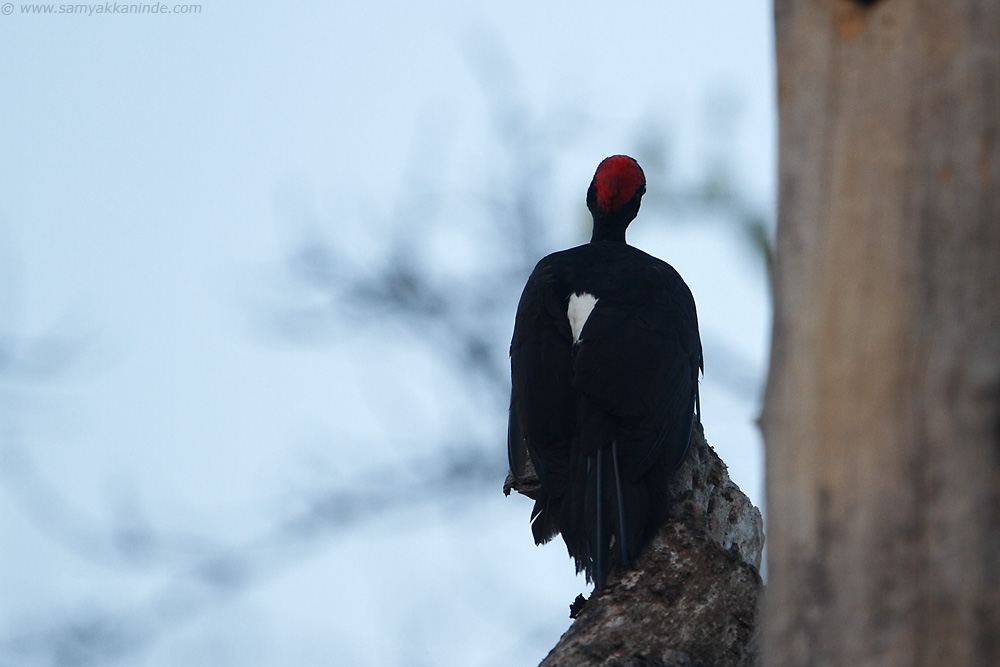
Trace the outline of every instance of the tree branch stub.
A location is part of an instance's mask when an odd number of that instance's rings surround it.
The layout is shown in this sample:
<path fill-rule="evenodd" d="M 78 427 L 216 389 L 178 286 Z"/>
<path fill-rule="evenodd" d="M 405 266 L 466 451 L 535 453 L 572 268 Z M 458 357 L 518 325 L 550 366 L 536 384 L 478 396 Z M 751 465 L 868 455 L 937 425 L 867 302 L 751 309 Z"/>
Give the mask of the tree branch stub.
<path fill-rule="evenodd" d="M 698 424 L 686 460 L 670 482 L 668 519 L 658 530 L 631 570 L 612 573 L 607 586 L 581 605 L 576 620 L 543 662 L 542 666 L 566 665 L 639 666 L 746 666 L 758 664 L 758 608 L 763 586 L 759 573 L 763 543 L 763 522 L 759 511 L 730 479 L 725 465 L 707 442 Z M 539 482 L 530 476 L 518 484 L 508 475 L 504 493 L 514 490 L 533 498 Z"/>

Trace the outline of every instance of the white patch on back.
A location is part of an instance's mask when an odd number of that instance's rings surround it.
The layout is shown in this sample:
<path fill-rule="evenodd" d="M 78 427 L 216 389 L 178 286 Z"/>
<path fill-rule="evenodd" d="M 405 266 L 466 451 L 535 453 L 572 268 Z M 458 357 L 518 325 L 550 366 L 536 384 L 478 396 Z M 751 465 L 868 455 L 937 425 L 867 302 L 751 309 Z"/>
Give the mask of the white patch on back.
<path fill-rule="evenodd" d="M 585 324 L 597 302 L 598 298 L 588 293 L 577 293 L 570 296 L 568 306 L 567 314 L 572 332 L 574 344 L 579 343 L 582 330 Z"/>

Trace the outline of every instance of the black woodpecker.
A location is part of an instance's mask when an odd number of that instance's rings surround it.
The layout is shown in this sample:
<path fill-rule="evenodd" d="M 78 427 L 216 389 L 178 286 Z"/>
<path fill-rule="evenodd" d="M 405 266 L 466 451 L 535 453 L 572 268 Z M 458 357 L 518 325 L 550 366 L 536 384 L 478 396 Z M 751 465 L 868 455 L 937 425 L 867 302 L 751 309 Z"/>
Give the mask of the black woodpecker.
<path fill-rule="evenodd" d="M 703 363 L 694 297 L 680 275 L 668 264 L 625 243 L 625 230 L 638 212 L 645 189 L 645 176 L 635 159 L 620 154 L 601 161 L 587 193 L 587 205 L 593 217 L 593 234 L 590 243 L 543 257 L 531 273 L 518 304 L 511 347 L 512 390 L 508 434 L 509 465 L 515 479 L 523 477 L 529 457 L 542 485 L 532 513 L 532 532 L 537 545 L 561 533 L 577 569 L 601 589 L 612 567 L 629 568 L 663 518 L 665 484 L 686 456 L 695 419 L 700 419 L 698 379 Z"/>

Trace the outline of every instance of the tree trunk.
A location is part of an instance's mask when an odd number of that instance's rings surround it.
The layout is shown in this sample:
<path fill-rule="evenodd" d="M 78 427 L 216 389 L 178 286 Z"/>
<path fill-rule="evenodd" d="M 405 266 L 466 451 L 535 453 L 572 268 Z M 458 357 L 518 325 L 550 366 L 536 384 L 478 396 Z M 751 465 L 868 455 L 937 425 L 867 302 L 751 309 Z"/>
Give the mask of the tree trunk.
<path fill-rule="evenodd" d="M 1000 665 L 1000 3 L 996 0 L 775 0 L 780 129 L 779 196 L 772 359 L 763 419 L 767 458 L 769 551 L 764 662 L 768 665 Z"/>
<path fill-rule="evenodd" d="M 582 604 L 574 603 L 577 619 L 542 663 L 542 667 L 558 665 L 624 667 L 750 667 L 758 663 L 758 612 L 762 583 L 758 572 L 763 544 L 762 519 L 759 511 L 729 478 L 725 466 L 707 443 L 699 424 L 686 459 L 670 484 L 669 517 L 629 571 L 612 574 L 606 587 Z M 504 491 L 514 488 L 531 498 L 536 487 L 529 481 L 516 486 L 510 476 Z"/>

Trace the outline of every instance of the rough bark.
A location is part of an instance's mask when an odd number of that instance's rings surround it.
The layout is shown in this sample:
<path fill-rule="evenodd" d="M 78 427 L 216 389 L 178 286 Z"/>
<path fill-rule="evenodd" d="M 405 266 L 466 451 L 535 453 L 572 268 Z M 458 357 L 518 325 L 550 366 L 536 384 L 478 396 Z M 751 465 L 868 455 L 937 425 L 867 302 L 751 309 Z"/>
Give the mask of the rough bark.
<path fill-rule="evenodd" d="M 1000 3 L 995 0 L 881 0 L 866 7 L 847 0 L 776 0 L 780 153 L 774 324 L 771 367 L 763 418 L 767 461 L 769 554 L 764 663 L 768 665 L 1000 665 Z"/>
<path fill-rule="evenodd" d="M 757 617 L 762 585 L 759 570 L 764 537 L 760 512 L 728 477 L 726 466 L 708 445 L 699 424 L 687 458 L 671 483 L 669 517 L 643 552 L 632 570 L 611 575 L 607 586 L 587 601 L 569 630 L 541 664 L 584 666 L 748 666 L 757 664 Z M 537 486 L 529 481 L 515 487 L 509 477 L 504 491 L 515 489 L 531 497 Z"/>

